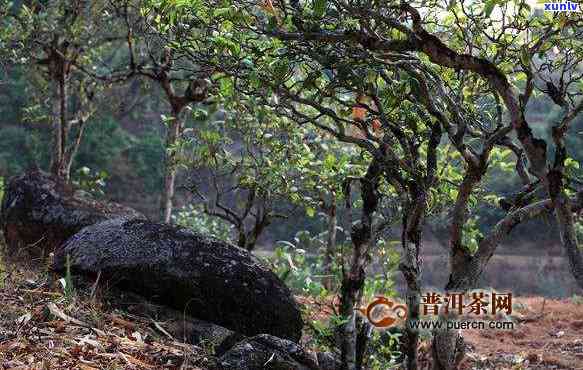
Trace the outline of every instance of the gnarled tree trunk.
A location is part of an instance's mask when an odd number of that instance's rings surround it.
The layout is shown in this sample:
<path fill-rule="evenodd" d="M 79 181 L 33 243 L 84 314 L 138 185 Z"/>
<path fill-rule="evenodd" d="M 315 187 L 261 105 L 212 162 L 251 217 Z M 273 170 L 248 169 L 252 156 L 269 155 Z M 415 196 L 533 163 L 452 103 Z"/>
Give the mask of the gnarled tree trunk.
<path fill-rule="evenodd" d="M 562 243 L 569 262 L 570 269 L 579 287 L 583 288 L 583 259 L 579 245 L 573 217 L 573 214 L 571 202 L 565 194 L 562 191 L 555 199 L 555 213 Z"/>
<path fill-rule="evenodd" d="M 399 267 L 405 279 L 407 285 L 406 296 L 408 311 L 405 332 L 406 333 L 405 344 L 406 368 L 409 370 L 416 370 L 418 366 L 417 361 L 419 334 L 418 329 L 414 328 L 411 323 L 418 321 L 420 313 L 419 310 L 421 291 L 421 262 L 420 253 L 422 246 L 422 228 L 426 211 L 426 201 L 424 193 L 421 189 L 417 189 L 418 194 L 413 194 L 413 199 L 410 204 L 404 211 L 402 226 L 402 234 L 401 241 L 403 249 L 403 259 Z"/>
<path fill-rule="evenodd" d="M 341 301 L 340 314 L 348 321 L 342 326 L 341 349 L 342 370 L 359 370 L 361 365 L 357 361 L 356 305 L 359 301 L 364 284 L 368 250 L 372 241 L 373 231 L 372 217 L 377 208 L 379 200 L 378 189 L 382 167 L 378 158 L 374 158 L 369 166 L 367 173 L 361 180 L 361 195 L 363 202 L 360 223 L 352 227 L 351 236 L 353 246 L 349 269 L 344 274 L 341 289 Z M 350 184 L 345 195 L 348 208 L 350 208 Z"/>

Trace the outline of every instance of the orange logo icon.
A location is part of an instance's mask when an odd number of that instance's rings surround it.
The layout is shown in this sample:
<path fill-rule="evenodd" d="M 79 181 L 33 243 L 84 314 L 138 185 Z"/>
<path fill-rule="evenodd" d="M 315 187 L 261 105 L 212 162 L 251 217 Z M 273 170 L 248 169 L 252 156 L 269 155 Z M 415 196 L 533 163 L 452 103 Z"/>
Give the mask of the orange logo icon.
<path fill-rule="evenodd" d="M 385 328 L 394 324 L 399 319 L 405 319 L 407 315 L 407 306 L 400 304 L 396 304 L 385 297 L 381 296 L 377 296 L 368 306 L 359 308 L 358 311 L 367 318 L 371 325 L 378 328 Z M 396 317 L 384 312 L 388 310 L 396 315 Z M 384 314 L 379 319 L 379 310 L 381 310 Z"/>

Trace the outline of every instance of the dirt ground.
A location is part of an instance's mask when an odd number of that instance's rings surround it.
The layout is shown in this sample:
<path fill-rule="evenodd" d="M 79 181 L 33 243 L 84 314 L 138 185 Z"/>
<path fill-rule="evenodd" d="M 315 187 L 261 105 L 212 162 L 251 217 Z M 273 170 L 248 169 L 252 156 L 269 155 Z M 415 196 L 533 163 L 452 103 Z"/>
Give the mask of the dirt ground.
<path fill-rule="evenodd" d="M 184 369 L 201 370 L 207 368 L 204 364 L 208 361 L 208 351 L 204 348 L 186 344 L 170 335 L 164 328 L 164 323 L 156 320 L 156 318 L 133 315 L 129 312 L 111 308 L 98 299 L 92 299 L 89 291 L 79 291 L 69 296 L 63 293 L 59 286 L 52 288 L 34 278 L 4 280 L 0 287 L 0 370 L 38 370 L 75 369 L 82 370 L 121 369 Z"/>
<path fill-rule="evenodd" d="M 467 369 L 478 367 L 496 369 L 583 369 L 583 298 L 576 299 L 550 300 L 539 297 L 517 298 L 515 305 L 517 309 L 512 313 L 516 323 L 515 331 L 494 330 L 464 330 L 464 336 L 469 344 L 471 349 L 468 359 Z"/>
<path fill-rule="evenodd" d="M 89 292 L 77 292 L 74 297 L 67 297 L 59 286 L 50 288 L 41 282 L 43 278 L 22 276 L 4 281 L 0 288 L 0 370 L 49 369 L 203 369 L 208 349 L 187 345 L 165 333 L 164 324 L 150 317 L 139 317 L 127 312 L 112 309 L 97 299 L 92 299 Z M 583 297 L 552 300 L 539 297 L 515 297 L 511 319 L 516 324 L 513 331 L 493 330 L 463 330 L 468 348 L 461 369 L 510 369 L 514 370 L 541 369 L 583 369 Z M 296 297 L 309 313 L 308 320 L 326 321 L 334 312 L 335 300 L 321 300 L 304 297 Z M 429 367 L 429 341 L 420 344 L 421 363 Z"/>
<path fill-rule="evenodd" d="M 558 300 L 547 299 L 540 297 L 515 297 L 511 319 L 514 323 L 514 330 L 482 330 L 472 329 L 462 330 L 467 346 L 466 355 L 460 367 L 463 370 L 477 369 L 490 370 L 549 370 L 558 369 L 583 370 L 583 296 Z M 300 298 L 302 303 L 311 307 L 311 320 L 324 320 L 335 311 L 331 301 L 324 302 L 309 298 Z M 420 344 L 420 363 L 423 368 L 430 368 L 429 340 Z"/>

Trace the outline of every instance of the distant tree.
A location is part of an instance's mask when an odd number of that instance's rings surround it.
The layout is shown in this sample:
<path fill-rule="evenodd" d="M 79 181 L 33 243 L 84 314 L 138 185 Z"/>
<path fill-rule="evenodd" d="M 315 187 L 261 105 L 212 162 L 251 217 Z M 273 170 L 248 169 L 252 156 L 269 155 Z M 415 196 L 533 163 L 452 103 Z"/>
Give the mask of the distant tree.
<path fill-rule="evenodd" d="M 193 174 L 188 187 L 194 196 L 193 203 L 202 202 L 204 212 L 208 215 L 222 220 L 231 225 L 236 234 L 233 238 L 238 246 L 250 251 L 254 250 L 259 239 L 269 226 L 278 218 L 286 218 L 288 213 L 284 205 L 294 193 L 294 180 L 299 173 L 294 165 L 301 157 L 284 144 L 287 140 L 284 124 L 268 113 L 255 110 L 251 102 L 225 101 L 224 107 L 227 111 L 215 118 L 210 118 L 206 126 L 198 125 L 187 145 L 192 148 L 192 152 L 182 151 L 187 155 L 183 164 L 189 168 Z M 227 91 L 223 89 L 219 96 L 223 98 Z"/>
<path fill-rule="evenodd" d="M 88 2 L 55 0 L 53 1 L 28 1 L 18 6 L 9 7 L 6 1 L 2 1 L 0 7 L 5 9 L 5 15 L 2 20 L 2 42 L 5 46 L 4 58 L 9 63 L 23 66 L 29 75 L 29 82 L 36 91 L 33 99 L 37 101 L 27 108 L 29 119 L 36 121 L 49 120 L 51 123 L 53 140 L 50 171 L 65 182 L 70 180 L 71 167 L 80 145 L 87 122 L 96 110 L 95 102 L 103 87 L 86 72 L 106 66 L 111 54 L 111 44 L 118 40 L 114 28 L 107 24 L 107 11 L 108 3 L 99 1 Z"/>
<path fill-rule="evenodd" d="M 162 123 L 166 126 L 164 182 L 160 202 L 160 217 L 163 222 L 171 222 L 176 186 L 180 141 L 184 131 L 188 108 L 195 103 L 205 103 L 209 98 L 210 83 L 208 79 L 210 73 L 204 63 L 204 45 L 201 50 L 193 51 L 192 59 L 186 59 L 179 50 L 170 46 L 180 43 L 180 39 L 185 32 L 198 33 L 196 29 L 184 30 L 181 24 L 174 24 L 163 11 L 164 4 L 153 4 L 149 1 L 135 0 L 126 0 L 116 3 L 117 21 L 124 25 L 126 35 L 127 63 L 127 72 L 122 72 L 121 76 L 146 78 L 160 88 L 169 106 L 168 114 L 162 114 Z M 183 10 L 178 7 L 176 16 Z M 204 38 L 204 34 L 200 34 L 200 42 Z"/>
<path fill-rule="evenodd" d="M 338 258 L 340 252 L 338 231 L 345 231 L 342 216 L 345 211 L 344 207 L 348 204 L 352 207 L 353 199 L 345 199 L 345 182 L 361 177 L 366 169 L 367 159 L 363 157 L 357 147 L 352 147 L 341 144 L 333 137 L 326 135 L 310 126 L 297 127 L 291 124 L 290 135 L 301 138 L 301 140 L 288 140 L 287 146 L 302 162 L 293 163 L 299 174 L 292 181 L 294 191 L 289 194 L 290 201 L 302 207 L 310 218 L 318 214 L 322 214 L 325 221 L 325 243 L 323 249 L 323 286 L 331 292 L 333 288 L 333 267 L 340 262 L 340 266 L 344 266 L 345 262 Z"/>

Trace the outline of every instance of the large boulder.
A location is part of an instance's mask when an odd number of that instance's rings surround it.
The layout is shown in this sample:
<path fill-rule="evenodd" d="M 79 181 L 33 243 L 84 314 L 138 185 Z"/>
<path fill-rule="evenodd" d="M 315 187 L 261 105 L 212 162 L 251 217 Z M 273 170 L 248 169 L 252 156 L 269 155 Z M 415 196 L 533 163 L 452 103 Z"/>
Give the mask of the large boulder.
<path fill-rule="evenodd" d="M 63 242 L 84 227 L 109 219 L 120 217 L 145 219 L 143 215 L 134 210 L 115 203 L 97 201 L 68 186 L 61 183 L 52 176 L 35 168 L 23 174 L 12 178 L 7 185 L 1 207 L 0 222 L 6 240 L 8 256 L 43 257 L 59 248 Z"/>
<path fill-rule="evenodd" d="M 219 359 L 219 368 L 222 370 L 261 370 L 265 369 L 278 370 L 320 370 L 317 357 L 312 353 L 306 351 L 295 343 L 279 338 L 268 335 L 259 335 L 240 342 L 224 354 Z"/>
<path fill-rule="evenodd" d="M 72 272 L 94 275 L 101 271 L 101 277 L 121 288 L 131 291 L 200 319 L 212 322 L 248 336 L 265 333 L 296 341 L 300 338 L 303 325 L 300 310 L 290 291 L 276 275 L 246 251 L 225 242 L 182 228 L 140 220 L 128 220 L 120 218 L 90 226 L 71 237 L 55 255 L 54 269 L 62 272 L 66 267 L 67 254 Z"/>

